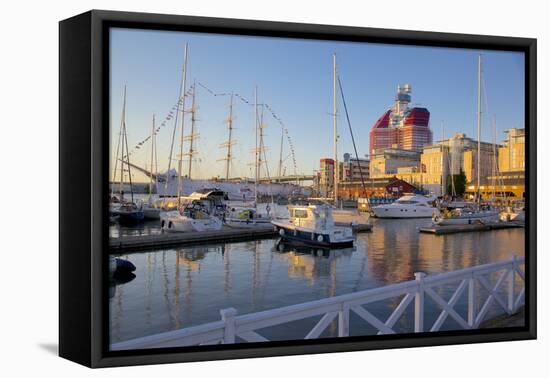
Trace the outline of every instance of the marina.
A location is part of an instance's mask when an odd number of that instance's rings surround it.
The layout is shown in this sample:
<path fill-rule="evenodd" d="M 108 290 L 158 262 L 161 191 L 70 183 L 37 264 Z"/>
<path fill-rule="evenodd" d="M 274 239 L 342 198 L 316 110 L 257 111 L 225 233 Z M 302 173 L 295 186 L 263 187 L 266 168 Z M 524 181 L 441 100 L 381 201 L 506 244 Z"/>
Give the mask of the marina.
<path fill-rule="evenodd" d="M 111 341 L 115 343 L 184 328 L 192 327 L 220 320 L 220 310 L 232 307 L 242 314 L 268 310 L 334 296 L 377 288 L 414 279 L 414 272 L 423 272 L 429 275 L 509 260 L 514 256 L 524 256 L 524 233 L 522 228 L 509 228 L 486 232 L 451 234 L 441 236 L 419 233 L 419 229 L 430 226 L 430 219 L 372 219 L 372 232 L 354 234 L 355 246 L 351 248 L 330 250 L 281 244 L 277 235 L 258 240 L 192 245 L 120 252 L 113 255 L 129 260 L 137 267 L 135 280 L 121 284 L 113 284 L 111 291 Z M 306 321 L 275 330 L 269 334 L 269 338 L 281 339 L 290 338 L 305 331 L 311 322 Z M 380 319 L 389 316 L 398 303 L 389 299 L 376 303 L 370 311 Z M 398 333 L 415 329 L 412 313 L 409 308 L 396 325 Z M 429 302 L 425 320 L 435 322 L 440 311 L 436 303 Z M 440 295 L 448 299 L 456 289 L 456 284 L 441 288 Z M 369 334 L 375 330 L 367 325 L 354 325 L 354 332 Z M 466 318 L 467 305 L 463 297 L 457 304 L 457 311 Z M 155 228 L 144 227 L 139 232 L 143 234 L 160 234 Z M 441 329 L 453 329 L 459 325 L 450 318 Z M 487 313 L 487 318 L 499 315 L 500 311 L 497 306 Z M 117 229 L 122 235 L 135 234 L 137 230 Z M 482 299 L 487 294 L 483 287 L 475 287 Z M 337 335 L 336 322 L 328 331 L 328 335 Z M 489 282 L 496 283 L 498 276 L 491 276 Z M 477 303 L 476 311 L 480 311 L 482 303 Z M 353 325 L 358 321 L 352 317 Z"/>
<path fill-rule="evenodd" d="M 305 134 L 295 123 L 291 128 L 273 108 L 270 87 L 251 84 L 245 90 L 213 89 L 195 76 L 190 44 L 184 43 L 182 64 L 167 81 L 178 84 L 178 98 L 164 119 L 148 116 L 145 137 L 130 148 L 128 138 L 135 132 L 126 107 L 134 110 L 133 94 L 124 84 L 122 102 L 111 108 L 122 110 L 118 136 L 112 130 L 112 178 L 110 183 L 109 254 L 114 268 L 110 283 L 110 343 L 114 349 L 158 347 L 402 333 L 480 328 L 490 318 L 515 315 L 523 305 L 525 240 L 524 128 L 505 129 L 506 139 L 498 145 L 496 118 L 490 121 L 491 142 L 482 142 L 482 113 L 488 109 L 481 54 L 471 55 L 477 84 L 476 139 L 468 138 L 459 127 L 451 137 L 434 140 L 428 107 L 412 102 L 412 85 L 398 84 L 394 102 L 371 127 L 367 144 L 365 131 L 351 123 L 358 92 L 345 97 L 344 90 L 346 66 L 338 68 L 336 52 L 326 56 L 326 73 L 314 75 L 326 81 L 318 96 L 331 107 L 317 138 L 312 128 Z M 317 104 L 301 122 L 307 126 L 310 115 L 327 110 Z"/>

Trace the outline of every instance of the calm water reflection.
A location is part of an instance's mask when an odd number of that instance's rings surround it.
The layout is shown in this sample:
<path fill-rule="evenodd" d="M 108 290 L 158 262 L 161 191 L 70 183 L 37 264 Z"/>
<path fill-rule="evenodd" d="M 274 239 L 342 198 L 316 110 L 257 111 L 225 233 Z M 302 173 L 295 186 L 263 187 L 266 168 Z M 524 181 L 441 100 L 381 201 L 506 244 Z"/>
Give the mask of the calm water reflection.
<path fill-rule="evenodd" d="M 218 320 L 220 308 L 234 307 L 241 314 L 269 309 L 381 286 L 414 278 L 414 272 L 438 273 L 508 259 L 514 254 L 524 256 L 524 229 L 516 229 L 438 236 L 418 233 L 418 229 L 429 224 L 431 220 L 391 220 L 373 219 L 374 228 L 372 233 L 358 235 L 354 249 L 331 251 L 293 248 L 287 245 L 279 245 L 275 239 L 238 243 L 208 245 L 137 253 L 124 256 L 137 266 L 136 277 L 133 281 L 116 286 L 110 301 L 111 342 L 115 342 Z M 287 339 L 304 337 L 305 327 L 314 325 L 316 318 L 263 332 L 268 338 Z M 368 310 L 384 319 L 398 303 L 399 298 L 377 303 Z M 352 316 L 351 321 L 351 334 L 367 334 L 375 331 Z M 401 331 L 412 331 L 412 305 L 397 325 Z M 434 307 L 426 317 L 426 323 L 433 322 L 438 313 Z M 148 233 L 158 232 L 155 226 L 145 226 L 137 232 Z M 440 289 L 440 294 L 450 296 L 454 287 Z M 458 305 L 460 314 L 465 313 L 465 297 Z M 449 319 L 445 325 L 447 329 L 457 328 L 453 320 Z M 334 324 L 324 335 L 334 335 Z"/>

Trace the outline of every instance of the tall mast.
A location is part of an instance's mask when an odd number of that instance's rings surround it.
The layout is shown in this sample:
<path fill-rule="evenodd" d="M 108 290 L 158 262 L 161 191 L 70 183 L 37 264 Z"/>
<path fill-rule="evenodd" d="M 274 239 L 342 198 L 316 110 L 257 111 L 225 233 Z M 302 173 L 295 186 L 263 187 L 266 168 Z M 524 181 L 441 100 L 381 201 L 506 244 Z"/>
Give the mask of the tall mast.
<path fill-rule="evenodd" d="M 188 45 L 186 42 L 185 47 L 184 58 L 183 75 L 182 94 L 181 119 L 180 146 L 180 150 L 178 164 L 178 183 L 177 187 L 178 207 L 179 208 L 181 204 L 182 178 L 182 163 L 183 155 L 184 133 L 185 98 L 186 90 L 186 75 L 187 71 L 188 51 Z"/>
<path fill-rule="evenodd" d="M 149 199 L 151 199 L 153 182 L 153 166 L 155 150 L 155 114 L 153 114 L 152 119 L 151 143 L 151 147 L 150 166 L 150 174 L 149 193 Z"/>
<path fill-rule="evenodd" d="M 228 126 L 229 132 L 227 144 L 226 167 L 226 180 L 228 180 L 230 176 L 230 165 L 232 158 L 232 146 L 233 142 L 232 140 L 233 120 L 233 93 L 232 93 L 230 98 L 230 102 L 229 117 L 227 121 L 228 122 Z"/>
<path fill-rule="evenodd" d="M 254 94 L 255 122 L 255 173 L 254 194 L 255 204 L 257 204 L 257 191 L 259 171 L 259 166 L 258 168 L 259 160 L 258 137 L 258 114 L 257 91 L 257 87 L 256 85 Z"/>
<path fill-rule="evenodd" d="M 477 174 L 477 201 L 480 202 L 480 184 L 481 154 L 481 141 L 480 143 L 481 135 L 481 69 L 482 71 L 481 64 L 481 53 L 478 56 L 478 91 L 477 108 L 478 106 L 477 115 Z"/>
<path fill-rule="evenodd" d="M 338 139 L 337 132 L 337 100 L 336 93 L 337 89 L 336 84 L 337 77 L 336 58 L 336 54 L 333 54 L 333 138 L 334 160 L 335 164 L 334 169 L 334 200 L 336 207 L 338 204 L 338 185 L 339 171 L 338 162 L 337 139 Z"/>
<path fill-rule="evenodd" d="M 123 188 L 124 176 L 124 158 L 125 144 L 124 140 L 125 136 L 125 129 L 126 107 L 126 84 L 124 87 L 123 100 L 123 104 L 121 122 L 121 129 L 120 133 L 121 137 L 121 148 L 122 146 L 121 155 L 121 165 L 120 176 L 119 193 L 122 199 Z"/>
<path fill-rule="evenodd" d="M 188 178 L 191 179 L 192 167 L 193 156 L 195 155 L 194 144 L 194 139 L 196 139 L 197 135 L 195 135 L 196 108 L 195 102 L 196 96 L 196 84 L 194 81 L 192 92 L 192 106 L 190 111 L 191 115 L 191 133 L 188 138 L 189 142 L 190 142 L 189 147 L 189 151 L 187 155 L 189 156 L 188 169 Z"/>
<path fill-rule="evenodd" d="M 229 110 L 229 114 L 228 118 L 226 118 L 224 122 L 228 124 L 228 140 L 227 140 L 220 144 L 220 148 L 226 148 L 226 156 L 223 158 L 217 160 L 219 161 L 226 161 L 225 178 L 228 181 L 230 177 L 230 166 L 233 159 L 232 151 L 232 147 L 235 143 L 232 138 L 233 138 L 232 134 L 233 130 L 233 100 L 235 94 L 231 93 L 230 98 Z"/>
<path fill-rule="evenodd" d="M 131 172 L 131 167 L 130 163 L 128 141 L 127 137 L 126 124 L 126 86 L 125 89 L 124 97 L 123 114 L 123 148 L 125 146 L 126 157 L 125 161 L 127 165 L 128 169 L 128 173 L 130 188 L 131 198 L 131 202 L 134 202 L 133 192 L 133 188 Z M 124 148 L 123 149 L 123 160 L 124 158 Z M 123 168 L 124 162 L 121 167 Z M 123 175 L 123 169 L 122 170 Z"/>
<path fill-rule="evenodd" d="M 281 138 L 280 142 L 279 159 L 278 173 L 279 181 L 281 180 L 282 174 L 283 154 L 283 147 L 284 133 L 284 129 L 281 125 Z"/>

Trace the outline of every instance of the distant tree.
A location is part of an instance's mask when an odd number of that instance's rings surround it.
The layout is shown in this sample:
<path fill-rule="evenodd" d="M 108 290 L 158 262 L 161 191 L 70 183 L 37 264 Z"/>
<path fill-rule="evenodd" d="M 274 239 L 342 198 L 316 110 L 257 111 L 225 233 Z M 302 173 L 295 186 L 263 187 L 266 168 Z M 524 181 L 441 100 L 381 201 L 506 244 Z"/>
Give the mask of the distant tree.
<path fill-rule="evenodd" d="M 461 170 L 459 174 L 455 175 L 448 175 L 447 180 L 447 193 L 452 194 L 453 192 L 453 183 L 454 185 L 454 192 L 457 196 L 461 197 L 465 193 L 466 187 L 466 177 L 465 173 Z"/>

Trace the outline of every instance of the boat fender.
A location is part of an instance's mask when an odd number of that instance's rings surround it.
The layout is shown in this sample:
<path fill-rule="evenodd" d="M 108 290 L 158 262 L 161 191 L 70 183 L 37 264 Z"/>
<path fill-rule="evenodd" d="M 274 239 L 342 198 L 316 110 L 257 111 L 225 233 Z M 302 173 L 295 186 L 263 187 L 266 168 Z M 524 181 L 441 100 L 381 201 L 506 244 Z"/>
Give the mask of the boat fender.
<path fill-rule="evenodd" d="M 284 228 L 283 230 L 282 227 L 279 231 L 279 235 L 282 236 L 286 235 L 285 234 Z"/>
<path fill-rule="evenodd" d="M 122 283 L 128 282 L 134 278 L 135 278 L 134 271 L 136 270 L 136 266 L 128 260 L 117 258 L 115 259 L 116 265 L 116 269 L 113 274 L 113 278 L 118 281 Z"/>
<path fill-rule="evenodd" d="M 322 242 L 323 240 L 323 236 L 322 235 L 318 235 L 317 240 L 318 242 Z"/>

